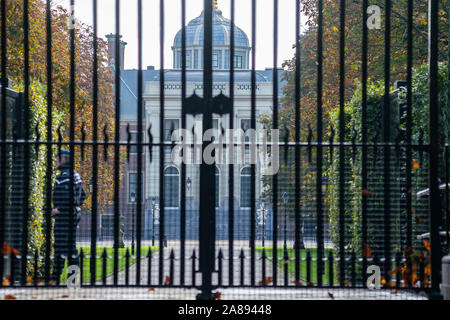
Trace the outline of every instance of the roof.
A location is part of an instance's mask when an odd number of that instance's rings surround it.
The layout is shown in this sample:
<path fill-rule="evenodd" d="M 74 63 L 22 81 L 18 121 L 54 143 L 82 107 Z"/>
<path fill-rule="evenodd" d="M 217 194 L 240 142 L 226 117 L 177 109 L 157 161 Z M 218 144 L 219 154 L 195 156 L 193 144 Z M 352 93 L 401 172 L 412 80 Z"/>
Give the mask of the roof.
<path fill-rule="evenodd" d="M 213 9 L 213 46 L 230 46 L 231 21 L 223 17 L 221 10 Z M 186 46 L 203 46 L 204 36 L 204 12 L 202 12 L 200 16 L 190 21 L 186 27 Z M 234 30 L 235 40 L 235 46 L 249 48 L 249 40 L 245 32 L 236 25 Z M 176 35 L 174 41 L 174 47 L 181 47 L 181 39 L 182 29 Z"/>
<path fill-rule="evenodd" d="M 137 88 L 138 72 L 135 68 L 130 70 L 121 70 L 121 120 L 132 120 L 137 119 Z M 156 70 L 152 67 L 150 67 L 146 70 L 142 70 L 143 82 L 156 81 L 160 81 L 160 70 Z M 256 82 L 272 82 L 273 76 L 273 69 L 268 68 L 264 70 L 256 70 Z M 165 82 L 181 82 L 181 70 L 168 69 L 164 71 L 164 78 Z M 250 82 L 251 80 L 251 70 L 235 70 L 235 83 Z M 187 70 L 186 72 L 187 82 L 203 82 L 203 70 Z M 213 70 L 213 81 L 217 83 L 222 82 L 229 82 L 229 71 L 219 70 Z M 278 83 L 279 93 L 281 96 L 285 81 L 280 80 L 283 69 L 278 69 Z M 144 111 L 145 115 L 145 109 L 143 105 Z"/>

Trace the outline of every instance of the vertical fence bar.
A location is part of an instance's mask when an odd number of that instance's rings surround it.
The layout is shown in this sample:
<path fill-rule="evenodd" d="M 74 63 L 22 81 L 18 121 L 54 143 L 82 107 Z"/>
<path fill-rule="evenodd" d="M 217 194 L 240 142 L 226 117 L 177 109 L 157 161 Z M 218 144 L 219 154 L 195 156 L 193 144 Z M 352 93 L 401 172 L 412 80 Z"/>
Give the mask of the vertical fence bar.
<path fill-rule="evenodd" d="M 391 201 L 390 197 L 391 189 L 390 185 L 391 181 L 390 177 L 391 171 L 390 158 L 391 151 L 389 146 L 391 129 L 390 126 L 391 112 L 390 89 L 390 76 L 391 62 L 390 58 L 391 52 L 391 16 L 392 0 L 385 0 L 385 37 L 384 66 L 384 87 L 383 110 L 383 131 L 384 153 L 383 177 L 384 185 L 384 256 L 385 260 L 384 267 L 384 271 L 386 283 L 390 283 L 391 259 L 391 216 Z"/>
<path fill-rule="evenodd" d="M 362 165 L 361 177 L 362 181 L 362 190 L 365 191 L 368 189 L 368 185 L 367 180 L 368 176 L 367 172 L 368 154 L 367 141 L 368 143 L 367 120 L 367 93 L 368 71 L 368 30 L 366 21 L 368 20 L 367 7 L 368 9 L 368 0 L 363 0 L 362 11 L 363 20 L 362 27 L 362 102 L 362 120 L 361 118 L 362 126 L 361 132 L 362 140 L 362 155 L 361 159 Z M 362 225 L 361 229 L 362 233 L 362 275 L 363 283 L 365 283 L 367 278 L 366 269 L 367 271 L 367 261 L 368 257 L 366 253 L 366 249 L 368 245 L 367 232 L 367 192 L 362 192 L 362 219 L 361 221 Z"/>
<path fill-rule="evenodd" d="M 69 110 L 70 114 L 69 133 L 69 137 L 70 141 L 69 145 L 70 153 L 70 159 L 69 166 L 70 170 L 69 177 L 70 181 L 69 200 L 70 201 L 69 208 L 69 231 L 67 247 L 67 254 L 69 258 L 69 265 L 74 252 L 71 251 L 72 247 L 71 245 L 76 239 L 76 230 L 74 227 L 74 216 L 75 212 L 74 197 L 74 186 L 75 182 L 74 177 L 75 147 L 74 143 L 75 137 L 75 93 L 75 42 L 75 27 L 73 24 L 70 29 L 70 69 Z M 75 9 L 75 0 L 70 0 L 71 12 L 71 18 L 74 19 Z"/>
<path fill-rule="evenodd" d="M 245 274 L 245 258 L 244 251 L 242 248 L 239 256 L 240 262 L 240 285 L 241 287 L 244 286 Z"/>
<path fill-rule="evenodd" d="M 1 126 L 1 139 L 2 141 L 1 146 L 0 169 L 1 170 L 0 175 L 4 182 L 6 178 L 6 136 L 7 132 L 6 128 L 7 124 L 6 119 L 7 115 L 6 98 L 6 88 L 7 84 L 6 69 L 6 61 L 7 57 L 6 46 L 6 0 L 2 0 L 1 3 L 1 51 L 1 105 L 2 109 Z M 0 247 L 2 247 L 4 242 L 5 229 L 6 203 L 6 187 L 3 182 L 0 187 Z M 0 255 L 0 276 L 3 277 L 4 265 L 4 256 L 2 252 Z M 0 283 L 0 288 L 4 284 Z M 0 278 L 0 282 L 4 281 Z"/>
<path fill-rule="evenodd" d="M 429 178 L 430 190 L 429 203 L 430 225 L 431 251 L 431 297 L 434 298 L 440 297 L 441 267 L 441 246 L 440 242 L 439 229 L 441 210 L 441 204 L 438 178 L 439 158 L 440 146 L 439 141 L 439 97 L 438 74 L 439 40 L 439 1 L 435 1 L 429 0 L 429 42 L 428 46 L 429 54 L 429 139 L 430 146 L 429 169 Z"/>
<path fill-rule="evenodd" d="M 339 151 L 339 237 L 340 265 L 340 275 L 341 283 L 345 278 L 345 259 L 343 259 L 345 252 L 345 207 L 346 203 L 345 198 L 345 149 L 344 145 L 345 141 L 345 7 L 346 9 L 345 0 L 340 0 L 340 56 L 339 60 L 340 68 L 339 102 L 339 144 L 340 142 Z"/>
<path fill-rule="evenodd" d="M 231 161 L 228 167 L 229 173 L 228 172 L 229 184 L 229 200 L 228 204 L 229 208 L 229 217 L 228 222 L 229 226 L 229 230 L 228 255 L 229 253 L 228 261 L 229 265 L 228 270 L 229 285 L 232 286 L 234 282 L 234 212 L 234 168 L 233 161 Z M 229 61 L 230 69 L 230 84 L 229 82 L 230 92 L 231 107 L 229 129 L 234 130 L 234 83 L 235 79 L 234 70 L 235 38 L 235 27 L 234 23 L 235 19 L 235 0 L 231 0 L 230 7 L 231 14 L 230 39 L 230 63 Z M 231 136 L 229 143 L 233 143 Z M 234 153 L 230 157 L 234 157 Z"/>
<path fill-rule="evenodd" d="M 297 284 L 300 279 L 300 249 L 301 247 L 300 242 L 301 240 L 303 245 L 303 239 L 300 239 L 301 219 L 300 205 L 301 195 L 301 175 L 300 177 L 301 167 L 300 132 L 300 128 L 301 114 L 300 110 L 301 104 L 300 100 L 301 98 L 301 56 L 300 37 L 301 33 L 300 29 L 301 23 L 301 13 L 300 15 L 301 5 L 300 0 L 296 0 L 296 36 L 295 34 L 296 51 L 295 86 L 295 140 L 296 144 L 295 151 L 295 279 Z"/>
<path fill-rule="evenodd" d="M 273 129 L 277 130 L 279 125 L 278 112 L 278 72 L 277 68 L 278 52 L 278 1 L 274 0 L 274 16 L 273 51 L 273 91 L 272 95 L 273 103 Z M 273 265 L 273 286 L 277 286 L 277 282 L 278 256 L 278 224 L 278 174 L 275 174 L 272 179 L 273 189 L 273 253 L 273 259 L 272 261 Z M 280 141 L 272 141 L 278 144 Z"/>
<path fill-rule="evenodd" d="M 186 229 L 186 165 L 184 160 L 181 165 L 181 200 L 180 207 L 181 205 L 180 230 L 180 285 L 184 285 L 185 271 L 185 251 Z M 181 0 L 181 11 L 182 29 L 181 33 L 182 57 L 182 72 L 181 77 L 182 85 L 181 90 L 182 108 L 181 123 L 181 127 L 184 131 L 186 128 L 186 110 L 185 106 L 186 102 L 186 27 L 185 29 L 186 21 L 186 0 Z M 185 149 L 182 150 L 185 152 Z M 183 153 L 183 157 L 185 156 Z"/>
<path fill-rule="evenodd" d="M 317 146 L 316 191 L 317 221 L 317 274 L 318 284 L 321 286 L 322 282 L 323 266 L 322 262 L 323 250 L 323 218 L 322 195 L 322 146 L 323 124 L 322 120 L 323 90 L 323 0 L 318 0 L 318 21 L 317 44 Z"/>
<path fill-rule="evenodd" d="M 52 195 L 52 178 L 53 172 L 52 159 L 53 157 L 51 145 L 52 139 L 52 131 L 53 121 L 52 117 L 53 103 L 52 93 L 53 89 L 52 74 L 52 48 L 51 9 L 51 0 L 47 0 L 46 5 L 46 23 L 47 69 L 47 127 L 46 139 L 47 141 L 46 160 L 47 164 L 46 171 L 46 192 L 45 215 L 46 237 L 45 254 L 45 283 L 48 284 L 50 277 L 50 265 L 51 243 L 51 223 Z"/>
<path fill-rule="evenodd" d="M 203 274 L 201 293 L 196 297 L 200 300 L 212 300 L 211 292 L 212 288 L 212 272 L 214 268 L 215 252 L 215 198 L 203 192 L 200 193 L 200 270 Z M 213 42 L 213 7 L 212 0 L 204 0 L 204 50 L 203 61 L 204 65 L 203 76 L 203 100 L 206 106 L 211 106 L 213 92 L 212 88 L 213 78 L 212 58 Z M 206 164 L 202 161 L 200 168 L 200 185 L 203 190 L 214 190 L 215 182 L 215 166 Z M 210 108 L 207 108 L 203 114 L 202 130 L 205 132 L 212 128 L 212 113 Z M 204 140 L 202 143 L 202 153 L 207 146 Z"/>
<path fill-rule="evenodd" d="M 28 247 L 28 238 L 29 206 L 29 201 L 30 191 L 29 193 L 30 182 L 29 178 L 30 174 L 29 160 L 30 156 L 30 145 L 26 142 L 23 149 L 24 151 L 24 163 L 23 176 L 24 180 L 23 189 L 22 212 L 23 216 L 22 229 L 22 245 L 21 282 L 22 286 L 26 284 Z M 29 0 L 24 0 L 23 3 L 24 8 L 23 15 L 24 43 L 23 42 L 24 52 L 24 101 L 23 105 L 24 109 L 24 121 L 23 125 L 24 129 L 24 133 L 23 137 L 25 141 L 29 141 L 30 127 L 29 94 L 30 79 L 29 76 Z"/>
<path fill-rule="evenodd" d="M 334 261 L 333 252 L 331 249 L 329 252 L 328 263 L 329 261 L 329 286 L 332 287 L 334 286 Z"/>
<path fill-rule="evenodd" d="M 150 286 L 152 281 L 151 276 L 152 278 L 152 248 L 149 248 L 147 254 L 147 285 Z"/>
<path fill-rule="evenodd" d="M 251 81 L 251 128 L 256 130 L 256 1 L 252 0 L 252 58 Z M 255 191 L 256 193 L 255 182 L 256 177 L 255 174 L 255 166 L 253 163 L 251 166 L 251 201 L 250 224 L 250 265 L 251 275 L 250 282 L 253 287 L 255 284 L 255 217 Z"/>
<path fill-rule="evenodd" d="M 114 277 L 113 275 L 114 285 L 118 285 L 119 259 L 119 244 L 120 222 L 120 198 L 119 200 L 120 192 L 120 143 L 120 111 L 121 107 L 120 86 L 120 69 L 121 63 L 120 40 L 120 0 L 116 0 L 115 3 L 115 74 L 115 133 L 114 156 L 114 211 Z"/>
<path fill-rule="evenodd" d="M 164 108 L 165 104 L 164 87 L 165 78 L 164 75 L 164 27 L 165 23 L 164 14 L 164 0 L 160 0 L 160 75 L 160 136 L 159 159 L 159 184 L 160 206 L 160 214 L 159 237 L 159 273 L 158 275 L 159 285 L 163 285 L 164 259 L 164 247 L 163 242 L 164 242 L 165 210 L 165 206 L 164 201 L 165 197 L 164 190 L 164 148 L 163 144 L 164 138 L 164 124 L 165 112 Z"/>
<path fill-rule="evenodd" d="M 98 109 L 98 43 L 97 39 L 98 33 L 98 9 L 97 0 L 93 0 L 93 81 L 93 114 L 92 116 L 93 124 L 92 128 L 93 132 L 92 163 L 92 184 L 91 205 L 92 209 L 91 220 L 91 229 L 90 272 L 91 277 L 90 281 L 91 285 L 95 285 L 96 277 L 97 246 L 97 218 L 98 210 L 97 206 L 98 188 Z"/>
<path fill-rule="evenodd" d="M 105 247 L 104 249 L 101 257 L 102 259 L 102 281 L 103 285 L 106 285 L 107 281 L 106 282 L 107 270 L 107 251 Z"/>
<path fill-rule="evenodd" d="M 191 264 L 192 282 L 192 286 L 196 286 L 196 253 L 194 248 L 191 258 Z"/>
<path fill-rule="evenodd" d="M 143 110 L 144 106 L 143 99 L 143 78 L 142 65 L 143 35 L 142 26 L 143 22 L 142 17 L 142 0 L 138 0 L 137 7 L 138 23 L 137 21 L 138 37 L 138 73 L 137 77 L 138 89 L 137 111 L 138 117 L 138 131 L 137 138 L 138 142 L 137 151 L 137 181 L 138 187 L 137 185 L 136 224 L 136 240 L 137 244 L 136 265 L 136 284 L 139 285 L 141 277 L 141 248 L 142 214 L 143 192 L 143 161 L 142 157 L 143 151 Z"/>
<path fill-rule="evenodd" d="M 450 224 L 449 217 L 450 219 L 449 196 L 450 192 L 449 181 L 450 174 L 449 161 L 449 147 L 447 144 L 445 147 L 445 153 L 444 157 L 445 161 L 445 227 L 444 229 L 446 233 L 445 238 L 446 238 L 446 242 L 447 250 L 450 248 L 449 244 L 450 236 L 449 232 L 450 230 Z"/>
<path fill-rule="evenodd" d="M 407 99 L 406 142 L 408 146 L 406 154 L 406 201 L 407 227 L 406 244 L 407 248 L 412 247 L 412 149 L 410 146 L 412 142 L 412 75 L 413 53 L 413 14 L 414 4 L 413 0 L 408 0 L 408 6 L 407 49 Z"/>

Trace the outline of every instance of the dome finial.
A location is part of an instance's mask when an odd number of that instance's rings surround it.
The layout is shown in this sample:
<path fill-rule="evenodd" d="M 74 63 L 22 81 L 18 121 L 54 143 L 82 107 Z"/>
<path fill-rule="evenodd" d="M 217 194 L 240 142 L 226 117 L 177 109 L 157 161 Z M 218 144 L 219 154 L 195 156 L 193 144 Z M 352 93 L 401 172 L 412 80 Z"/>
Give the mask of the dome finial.
<path fill-rule="evenodd" d="M 216 9 L 218 8 L 218 0 L 213 0 L 213 8 Z"/>

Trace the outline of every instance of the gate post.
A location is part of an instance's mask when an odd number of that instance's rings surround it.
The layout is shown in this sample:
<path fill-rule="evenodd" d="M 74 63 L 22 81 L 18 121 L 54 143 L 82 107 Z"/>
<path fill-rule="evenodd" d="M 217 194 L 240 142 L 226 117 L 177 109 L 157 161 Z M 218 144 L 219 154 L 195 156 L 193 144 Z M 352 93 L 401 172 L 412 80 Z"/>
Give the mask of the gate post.
<path fill-rule="evenodd" d="M 431 290 L 429 295 L 431 299 L 442 299 L 439 286 L 441 282 L 441 248 L 439 232 L 439 227 L 441 212 L 441 204 L 438 177 L 439 154 L 440 150 L 439 131 L 439 99 L 438 76 L 438 39 L 439 27 L 438 23 L 439 1 L 429 0 L 429 38 L 428 48 L 429 60 L 428 62 L 429 66 L 429 150 L 430 154 L 429 159 L 429 175 L 430 193 L 429 202 L 430 224 L 431 254 Z"/>
<path fill-rule="evenodd" d="M 206 148 L 206 144 L 202 136 L 202 161 L 200 167 L 200 198 L 199 245 L 200 251 L 199 264 L 202 277 L 201 293 L 197 297 L 198 300 L 212 300 L 212 273 L 214 269 L 215 231 L 215 199 L 210 192 L 215 186 L 215 166 L 206 164 L 203 159 L 203 152 Z M 204 107 L 202 129 L 203 133 L 207 130 L 212 128 L 212 111 L 211 109 L 212 99 L 212 15 L 213 5 L 212 0 L 204 0 L 204 51 L 203 96 Z"/>

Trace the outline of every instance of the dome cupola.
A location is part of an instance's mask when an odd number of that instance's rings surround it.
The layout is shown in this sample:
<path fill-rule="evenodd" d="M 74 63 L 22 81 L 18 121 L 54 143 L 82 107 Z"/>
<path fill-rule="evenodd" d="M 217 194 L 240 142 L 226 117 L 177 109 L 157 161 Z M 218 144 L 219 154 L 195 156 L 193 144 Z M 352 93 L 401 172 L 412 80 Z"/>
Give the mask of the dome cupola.
<path fill-rule="evenodd" d="M 213 15 L 213 68 L 225 70 L 229 68 L 230 41 L 231 27 L 231 21 L 223 16 L 221 10 L 217 9 L 217 4 L 214 2 Z M 204 30 L 204 11 L 200 16 L 190 21 L 185 28 L 186 32 L 186 63 L 187 69 L 203 69 L 203 52 Z M 249 39 L 243 30 L 235 26 L 234 31 L 235 54 L 234 61 L 234 67 L 237 69 L 249 69 L 249 60 L 250 52 Z M 174 69 L 181 69 L 181 46 L 182 30 L 180 30 L 175 37 L 172 49 L 174 54 Z"/>

